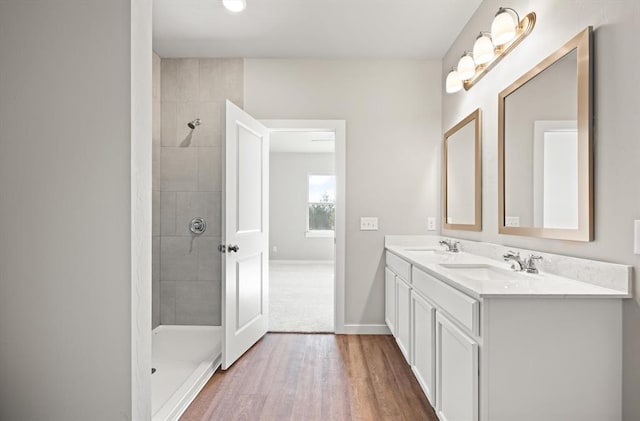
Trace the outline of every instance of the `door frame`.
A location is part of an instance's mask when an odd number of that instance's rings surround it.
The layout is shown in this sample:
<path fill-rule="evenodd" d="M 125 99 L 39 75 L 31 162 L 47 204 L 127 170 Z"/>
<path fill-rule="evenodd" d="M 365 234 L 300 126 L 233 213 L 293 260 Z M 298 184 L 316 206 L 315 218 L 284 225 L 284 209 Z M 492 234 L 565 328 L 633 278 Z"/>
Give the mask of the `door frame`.
<path fill-rule="evenodd" d="M 336 190 L 335 241 L 334 286 L 334 331 L 337 335 L 346 333 L 345 328 L 345 266 L 346 260 L 345 256 L 346 248 L 346 120 L 290 120 L 264 119 L 259 121 L 263 124 L 272 132 L 326 132 L 331 131 L 335 133 L 335 152 L 334 156 L 335 162 Z"/>

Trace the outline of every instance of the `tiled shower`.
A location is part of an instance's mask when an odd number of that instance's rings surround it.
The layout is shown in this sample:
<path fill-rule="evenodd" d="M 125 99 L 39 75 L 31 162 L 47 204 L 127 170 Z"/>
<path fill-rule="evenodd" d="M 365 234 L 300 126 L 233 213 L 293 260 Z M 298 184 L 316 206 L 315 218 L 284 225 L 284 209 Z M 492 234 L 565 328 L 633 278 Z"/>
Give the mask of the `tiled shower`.
<path fill-rule="evenodd" d="M 242 108 L 243 104 L 243 82 L 244 64 L 242 59 L 162 59 L 154 54 L 153 147 L 153 327 L 160 325 L 221 325 L 221 280 L 220 255 L 217 248 L 221 240 L 223 134 L 224 103 L 227 98 Z M 189 228 L 190 221 L 196 217 L 203 217 L 207 223 L 207 230 L 201 235 L 194 235 Z M 186 125 L 197 118 L 201 119 L 201 125 L 192 130 Z"/>

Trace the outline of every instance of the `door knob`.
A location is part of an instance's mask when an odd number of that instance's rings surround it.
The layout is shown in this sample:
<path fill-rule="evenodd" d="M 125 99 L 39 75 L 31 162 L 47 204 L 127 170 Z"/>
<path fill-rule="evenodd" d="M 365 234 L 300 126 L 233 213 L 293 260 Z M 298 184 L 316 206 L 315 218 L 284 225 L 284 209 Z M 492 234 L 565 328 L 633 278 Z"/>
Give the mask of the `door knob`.
<path fill-rule="evenodd" d="M 239 250 L 239 246 L 237 245 L 229 245 L 228 247 L 228 251 L 231 252 L 238 252 Z"/>

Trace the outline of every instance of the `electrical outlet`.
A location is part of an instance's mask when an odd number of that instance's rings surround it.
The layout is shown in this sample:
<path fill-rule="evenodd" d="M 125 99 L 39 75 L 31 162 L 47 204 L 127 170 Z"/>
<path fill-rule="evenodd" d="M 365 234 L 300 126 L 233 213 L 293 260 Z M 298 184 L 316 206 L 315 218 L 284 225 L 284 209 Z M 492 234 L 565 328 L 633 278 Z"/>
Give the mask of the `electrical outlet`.
<path fill-rule="evenodd" d="M 520 220 L 518 216 L 506 216 L 505 219 L 505 226 L 508 227 L 520 227 Z"/>
<path fill-rule="evenodd" d="M 378 218 L 376 217 L 361 217 L 360 226 L 360 230 L 363 231 L 374 231 L 378 230 Z"/>
<path fill-rule="evenodd" d="M 428 217 L 427 220 L 427 230 L 432 231 L 436 230 L 436 218 L 434 217 Z"/>
<path fill-rule="evenodd" d="M 278 251 L 278 250 L 277 246 L 273 246 L 272 249 L 273 253 L 277 253 Z"/>

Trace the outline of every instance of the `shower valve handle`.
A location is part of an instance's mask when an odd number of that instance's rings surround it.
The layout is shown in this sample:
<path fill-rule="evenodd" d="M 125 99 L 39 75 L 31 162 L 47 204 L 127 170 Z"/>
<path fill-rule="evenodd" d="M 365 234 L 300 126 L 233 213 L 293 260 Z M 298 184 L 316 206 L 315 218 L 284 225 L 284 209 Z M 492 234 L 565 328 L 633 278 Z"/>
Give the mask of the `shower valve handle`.
<path fill-rule="evenodd" d="M 237 245 L 229 245 L 228 247 L 228 251 L 231 252 L 238 252 L 239 250 L 239 246 Z"/>

